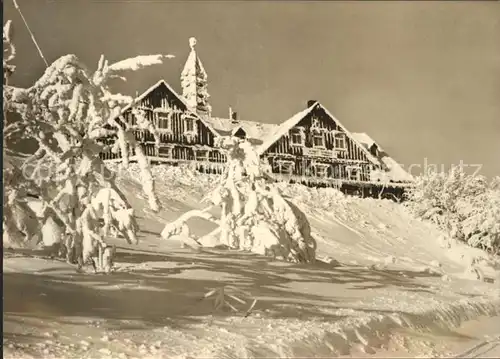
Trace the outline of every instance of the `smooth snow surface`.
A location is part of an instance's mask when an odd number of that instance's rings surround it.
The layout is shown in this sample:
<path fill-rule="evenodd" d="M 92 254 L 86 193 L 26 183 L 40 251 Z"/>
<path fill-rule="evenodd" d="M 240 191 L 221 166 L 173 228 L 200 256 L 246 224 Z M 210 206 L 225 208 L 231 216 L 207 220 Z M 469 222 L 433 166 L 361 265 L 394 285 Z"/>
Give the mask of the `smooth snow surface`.
<path fill-rule="evenodd" d="M 497 285 L 463 278 L 467 264 L 463 256 L 477 254 L 457 244 L 451 250 L 442 247 L 439 239 L 443 234 L 431 225 L 412 219 L 399 204 L 386 200 L 374 200 L 346 197 L 332 189 L 322 190 L 283 185 L 284 193 L 307 215 L 318 243 L 317 263 L 301 265 L 272 260 L 263 256 L 216 247 L 182 248 L 180 241 L 161 239 L 160 233 L 165 223 L 190 210 L 204 208 L 201 200 L 217 182 L 217 176 L 201 175 L 181 167 L 156 166 L 152 170 L 163 209 L 157 213 L 150 211 L 142 194 L 138 166 L 132 163 L 126 173 L 121 170 L 118 182 L 137 214 L 140 228 L 138 245 L 129 245 L 122 237 L 108 240 L 117 246 L 116 271 L 109 275 L 80 274 L 66 263 L 7 251 L 4 256 L 4 358 L 153 358 L 328 357 L 361 353 L 367 356 L 395 345 L 398 331 L 425 332 L 435 336 L 450 332 L 451 328 L 478 317 L 498 315 L 500 311 L 500 293 Z M 214 229 L 214 224 L 201 218 L 188 224 L 200 238 Z M 482 269 L 491 282 L 497 274 L 485 264 Z M 441 355 L 426 345 L 425 354 L 434 357 Z M 410 350 L 410 344 L 401 343 L 398 350 Z M 256 299 L 253 309 L 246 313 Z"/>

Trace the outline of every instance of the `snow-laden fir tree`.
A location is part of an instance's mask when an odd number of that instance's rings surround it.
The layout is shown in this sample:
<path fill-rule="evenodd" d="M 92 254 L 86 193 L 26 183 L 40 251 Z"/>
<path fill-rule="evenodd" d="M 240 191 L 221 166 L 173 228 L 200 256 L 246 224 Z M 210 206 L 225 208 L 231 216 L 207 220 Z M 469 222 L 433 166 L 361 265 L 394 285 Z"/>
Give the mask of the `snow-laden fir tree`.
<path fill-rule="evenodd" d="M 213 191 L 203 201 L 211 203 L 206 209 L 187 212 L 175 221 L 166 225 L 161 234 L 164 239 L 180 235 L 180 240 L 192 247 L 200 247 L 210 239 L 218 238 L 217 243 L 233 249 L 244 250 L 263 255 L 271 255 L 276 258 L 297 262 L 313 262 L 315 258 L 316 243 L 311 234 L 310 224 L 302 211 L 282 195 L 276 186 L 268 180 L 263 172 L 258 154 L 248 141 L 233 137 L 220 137 L 218 145 L 225 151 L 227 158 L 227 165 L 219 183 Z M 217 223 L 218 227 L 212 232 L 201 238 L 196 238 L 190 231 L 186 221 L 192 217 L 200 217 Z M 220 208 L 220 218 L 216 219 L 211 213 L 216 208 Z"/>
<path fill-rule="evenodd" d="M 126 166 L 129 153 L 134 150 L 141 168 L 143 188 L 148 198 L 151 209 L 155 211 L 160 207 L 154 191 L 154 181 L 141 145 L 135 141 L 133 131 L 123 119 L 119 121 L 122 108 L 134 102 L 131 97 L 112 93 L 106 84 L 107 79 L 121 77 L 122 71 L 135 70 L 162 62 L 167 55 L 140 56 L 111 64 L 102 56 L 95 71 L 91 72 L 75 55 L 65 55 L 54 61 L 45 71 L 42 77 L 27 89 L 4 86 L 4 114 L 8 115 L 4 125 L 4 137 L 6 146 L 15 145 L 20 139 L 33 138 L 38 144 L 37 151 L 21 165 L 13 161 L 6 163 L 4 170 L 4 243 L 22 245 L 33 238 L 35 234 L 42 234 L 44 243 L 61 242 L 65 244 L 67 260 L 78 263 L 80 268 L 98 251 L 104 252 L 107 246 L 104 239 L 112 229 L 122 234 L 129 243 L 137 243 L 137 225 L 130 205 L 116 184 L 113 172 L 106 168 L 99 156 L 100 152 L 110 150 L 98 140 L 109 135 L 116 135 L 119 139 L 112 145 L 112 151 L 121 152 Z M 9 56 L 4 56 L 4 79 L 14 70 L 10 63 L 14 58 L 15 52 L 12 43 L 9 20 L 4 28 L 4 51 L 10 49 Z M 26 199 L 27 194 L 37 195 L 41 201 L 41 208 L 35 213 Z M 153 125 L 138 111 L 134 111 L 139 126 L 149 129 Z"/>

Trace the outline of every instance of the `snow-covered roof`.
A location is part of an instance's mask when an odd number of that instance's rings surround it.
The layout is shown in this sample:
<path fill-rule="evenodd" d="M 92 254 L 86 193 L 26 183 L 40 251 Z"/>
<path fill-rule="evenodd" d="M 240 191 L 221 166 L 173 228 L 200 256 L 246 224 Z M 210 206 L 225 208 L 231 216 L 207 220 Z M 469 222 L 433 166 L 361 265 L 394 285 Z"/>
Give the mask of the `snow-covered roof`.
<path fill-rule="evenodd" d="M 387 170 L 385 171 L 372 171 L 373 180 L 401 182 L 413 181 L 414 179 L 412 175 L 403 169 L 403 167 L 383 150 L 378 143 L 377 143 L 370 137 L 365 133 L 352 133 L 352 136 L 368 150 L 375 144 L 377 146 L 379 155 L 377 160 L 384 164 Z"/>
<path fill-rule="evenodd" d="M 247 138 L 256 145 L 260 145 L 268 133 L 273 131 L 279 125 L 271 124 L 261 123 L 253 121 L 243 120 L 233 120 L 228 118 L 212 117 L 210 118 L 205 118 L 205 120 L 211 124 L 213 128 L 217 131 L 219 135 L 224 136 L 234 135 L 240 128 L 245 131 Z"/>
<path fill-rule="evenodd" d="M 272 145 L 288 132 L 292 128 L 298 123 L 307 115 L 312 111 L 316 104 L 317 103 L 304 110 L 299 112 L 284 122 L 272 129 L 263 139 L 263 143 L 258 147 L 257 152 L 261 155 Z"/>
<path fill-rule="evenodd" d="M 373 139 L 369 137 L 366 133 L 352 133 L 353 137 L 355 137 L 357 141 L 367 148 L 369 149 L 373 144 L 376 144 L 379 149 L 380 149 Z"/>

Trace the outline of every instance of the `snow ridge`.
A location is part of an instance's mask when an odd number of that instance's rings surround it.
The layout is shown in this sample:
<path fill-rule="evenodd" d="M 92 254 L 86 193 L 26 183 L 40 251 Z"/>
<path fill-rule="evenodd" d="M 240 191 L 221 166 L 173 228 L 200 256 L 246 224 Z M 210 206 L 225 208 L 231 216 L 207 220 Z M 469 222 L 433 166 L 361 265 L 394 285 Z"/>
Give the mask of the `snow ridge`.
<path fill-rule="evenodd" d="M 271 358 L 310 357 L 330 357 L 334 355 L 348 355 L 355 351 L 373 354 L 376 349 L 386 348 L 392 337 L 391 332 L 400 329 L 410 329 L 425 332 L 435 331 L 436 329 L 448 331 L 459 326 L 466 321 L 474 319 L 480 316 L 494 316 L 500 314 L 500 300 L 493 302 L 486 299 L 466 299 L 457 301 L 446 306 L 439 305 L 421 312 L 409 313 L 369 313 L 353 310 L 338 310 L 336 314 L 343 315 L 349 314 L 348 318 L 333 322 L 327 322 L 316 320 L 298 320 L 294 321 L 277 319 L 270 321 L 252 318 L 231 318 L 231 324 L 239 325 L 245 321 L 247 326 L 259 325 L 262 329 L 258 335 L 243 337 L 235 333 L 226 333 L 225 329 L 213 328 L 213 338 L 207 338 L 211 345 L 196 349 L 189 352 L 172 356 L 181 359 L 201 357 L 246 358 L 266 357 Z M 223 335 L 230 335 L 233 345 L 223 345 L 218 338 Z"/>

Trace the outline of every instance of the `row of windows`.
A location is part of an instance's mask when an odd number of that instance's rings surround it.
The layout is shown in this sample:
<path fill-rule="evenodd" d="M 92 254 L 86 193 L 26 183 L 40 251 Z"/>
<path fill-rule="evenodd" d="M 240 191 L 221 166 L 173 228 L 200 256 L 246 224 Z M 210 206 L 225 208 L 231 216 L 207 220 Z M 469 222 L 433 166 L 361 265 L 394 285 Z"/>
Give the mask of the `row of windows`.
<path fill-rule="evenodd" d="M 203 150 L 194 149 L 193 151 L 196 158 L 200 158 L 200 159 L 209 157 L 209 155 L 212 155 L 217 152 L 215 152 L 210 150 L 206 150 L 202 149 Z M 159 147 L 159 153 L 166 155 L 168 154 L 172 154 L 174 149 L 174 147 Z"/>
<path fill-rule="evenodd" d="M 305 135 L 303 130 L 296 129 L 292 129 L 290 132 L 291 145 L 296 145 L 305 146 Z M 345 150 L 347 148 L 347 144 L 346 140 L 345 133 L 341 132 L 336 132 L 334 135 L 334 145 L 335 149 L 341 150 Z M 312 143 L 313 147 L 326 147 L 326 140 L 324 132 L 312 132 Z"/>
<path fill-rule="evenodd" d="M 157 112 L 155 113 L 154 114 L 154 127 L 164 129 L 168 129 L 172 130 L 171 114 L 169 113 Z M 184 120 L 185 127 L 185 131 L 189 132 L 194 131 L 195 120 L 191 118 L 185 117 Z"/>
<path fill-rule="evenodd" d="M 318 177 L 328 177 L 330 169 L 333 178 L 340 178 L 341 176 L 339 167 L 332 167 L 331 165 L 323 163 L 318 163 L 314 164 L 311 164 L 310 167 L 303 169 L 307 173 L 312 174 Z M 272 163 L 275 170 L 282 174 L 287 174 L 291 175 L 294 174 L 295 168 L 295 162 L 291 160 L 276 160 Z M 345 166 L 345 174 L 347 179 L 356 181 L 361 179 L 362 169 L 360 166 Z"/>

